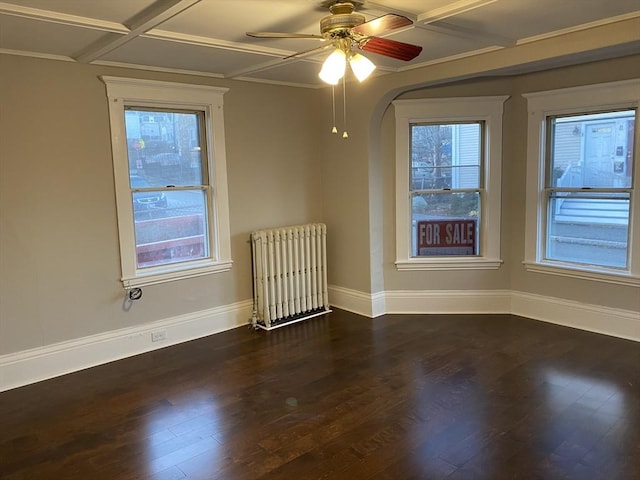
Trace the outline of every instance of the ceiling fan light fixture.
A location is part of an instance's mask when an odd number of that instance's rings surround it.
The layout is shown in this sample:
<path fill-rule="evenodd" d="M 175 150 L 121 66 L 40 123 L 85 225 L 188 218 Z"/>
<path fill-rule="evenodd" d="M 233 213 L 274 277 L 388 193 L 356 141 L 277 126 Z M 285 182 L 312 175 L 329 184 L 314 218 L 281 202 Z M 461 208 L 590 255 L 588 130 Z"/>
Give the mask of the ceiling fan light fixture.
<path fill-rule="evenodd" d="M 332 85 L 336 85 L 340 79 L 344 76 L 346 67 L 346 54 L 342 49 L 336 48 L 327 58 L 324 62 L 321 70 L 318 76 L 325 82 Z"/>
<path fill-rule="evenodd" d="M 356 53 L 349 58 L 349 63 L 354 74 L 360 83 L 362 82 L 370 76 L 370 75 L 376 68 L 375 64 L 363 55 Z"/>

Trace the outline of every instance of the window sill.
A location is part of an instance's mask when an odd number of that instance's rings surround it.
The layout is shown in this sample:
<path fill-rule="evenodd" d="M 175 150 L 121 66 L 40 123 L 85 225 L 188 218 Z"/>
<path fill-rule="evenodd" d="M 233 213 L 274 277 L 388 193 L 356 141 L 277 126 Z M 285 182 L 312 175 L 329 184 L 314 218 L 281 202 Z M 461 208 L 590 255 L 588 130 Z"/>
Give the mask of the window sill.
<path fill-rule="evenodd" d="M 229 260 L 207 265 L 199 267 L 191 267 L 181 270 L 174 269 L 170 271 L 160 272 L 154 272 L 147 275 L 140 275 L 135 277 L 122 279 L 123 286 L 126 288 L 133 288 L 146 286 L 178 280 L 212 274 L 225 272 L 231 269 L 233 262 Z"/>
<path fill-rule="evenodd" d="M 563 266 L 530 262 L 523 262 L 527 271 L 538 273 L 547 274 L 608 283 L 630 286 L 640 286 L 640 277 L 631 274 L 627 272 L 617 272 L 576 266 L 562 265 Z"/>
<path fill-rule="evenodd" d="M 426 271 L 449 270 L 495 270 L 499 269 L 503 261 L 499 259 L 490 259 L 480 258 L 476 259 L 462 258 L 440 258 L 436 259 L 420 259 L 400 260 L 395 262 L 397 271 L 409 271 L 422 270 Z"/>

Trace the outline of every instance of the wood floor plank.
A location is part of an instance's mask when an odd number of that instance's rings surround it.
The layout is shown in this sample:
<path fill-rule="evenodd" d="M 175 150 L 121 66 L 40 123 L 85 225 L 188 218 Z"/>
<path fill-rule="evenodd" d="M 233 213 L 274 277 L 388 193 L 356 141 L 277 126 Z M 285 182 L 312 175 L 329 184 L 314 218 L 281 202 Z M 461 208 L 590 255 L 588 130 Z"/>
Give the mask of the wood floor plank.
<path fill-rule="evenodd" d="M 0 394 L 0 479 L 64 480 L 327 479 L 464 479 L 593 479 L 634 480 L 640 477 L 640 344 L 509 315 L 391 315 L 370 319 L 336 309 L 330 314 L 269 332 L 241 328 L 16 389 Z"/>

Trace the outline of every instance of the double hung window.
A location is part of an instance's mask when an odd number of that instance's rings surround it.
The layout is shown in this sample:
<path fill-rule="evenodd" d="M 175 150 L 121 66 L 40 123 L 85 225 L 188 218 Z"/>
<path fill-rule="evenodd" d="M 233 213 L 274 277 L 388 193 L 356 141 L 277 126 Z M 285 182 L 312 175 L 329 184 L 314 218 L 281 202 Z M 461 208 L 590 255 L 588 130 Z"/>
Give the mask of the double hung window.
<path fill-rule="evenodd" d="M 507 97 L 477 97 L 427 100 L 403 100 L 394 102 L 396 114 L 396 194 L 397 268 L 401 270 L 470 268 L 498 268 L 500 260 L 500 182 L 502 113 L 503 103 Z"/>
<path fill-rule="evenodd" d="M 559 90 L 525 95 L 529 104 L 529 179 L 527 205 L 527 232 L 526 265 L 531 270 L 624 283 L 636 283 L 640 271 L 638 245 L 638 173 L 635 144 L 640 82 L 632 81 Z"/>
<path fill-rule="evenodd" d="M 222 100 L 225 89 L 159 82 L 103 77 L 109 98 L 123 284 L 127 287 L 139 286 L 227 270 L 231 267 L 229 239 Z"/>

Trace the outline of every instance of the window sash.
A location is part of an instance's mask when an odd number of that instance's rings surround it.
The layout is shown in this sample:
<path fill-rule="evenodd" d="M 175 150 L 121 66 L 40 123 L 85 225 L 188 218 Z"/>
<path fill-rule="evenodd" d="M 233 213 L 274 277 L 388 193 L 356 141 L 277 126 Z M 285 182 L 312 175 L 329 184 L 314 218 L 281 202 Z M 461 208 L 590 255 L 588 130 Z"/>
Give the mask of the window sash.
<path fill-rule="evenodd" d="M 141 174 L 138 169 L 143 168 L 145 179 L 147 175 L 155 175 L 164 181 L 141 189 L 130 184 L 132 208 L 134 212 L 133 225 L 136 255 L 135 265 L 138 272 L 150 271 L 212 258 L 213 247 L 209 224 L 212 217 L 208 191 L 209 181 L 207 174 L 208 154 L 206 143 L 205 111 L 201 109 L 162 108 L 138 106 L 134 102 L 125 104 L 124 119 L 127 147 L 127 167 L 130 179 Z M 141 144 L 147 136 L 147 143 L 161 142 L 163 147 L 149 157 L 144 157 L 140 160 L 144 165 L 136 166 L 136 171 L 132 172 L 132 161 L 129 141 L 139 137 Z M 200 198 L 187 210 L 197 209 L 193 215 L 178 210 L 179 215 L 172 214 L 168 207 L 169 197 L 175 192 L 188 192 L 201 191 Z M 185 169 L 181 150 L 189 147 L 190 140 L 196 140 L 198 150 L 198 163 L 199 180 L 187 172 L 186 183 L 183 177 Z M 164 201 L 164 210 L 148 207 L 137 201 L 141 195 L 159 192 Z M 179 138 L 177 122 L 195 119 L 195 131 L 197 138 L 187 139 Z M 150 159 L 163 155 L 176 156 L 177 165 L 159 166 Z M 147 132 L 142 131 L 144 125 L 157 127 L 157 139 L 151 140 Z M 129 132 L 129 125 L 134 126 L 137 121 L 138 131 Z M 155 173 L 145 172 L 156 165 Z M 176 150 L 166 151 L 171 144 Z M 136 116 L 129 116 L 128 112 L 137 112 Z M 152 118 L 145 122 L 147 114 Z M 140 210 L 135 209 L 140 204 Z"/>
<path fill-rule="evenodd" d="M 410 191 L 424 190 L 433 191 L 445 190 L 458 191 L 464 191 L 470 188 L 480 189 L 484 188 L 485 175 L 485 159 L 486 125 L 484 120 L 476 120 L 472 121 L 421 122 L 409 123 L 409 133 L 410 137 L 409 150 L 409 165 Z M 425 168 L 432 169 L 434 179 L 431 183 L 432 188 L 423 188 L 419 189 L 413 188 L 419 178 L 416 178 L 416 170 L 413 166 L 415 139 L 415 128 L 418 127 L 452 127 L 451 137 L 451 163 L 447 165 L 429 165 Z M 453 158 L 457 156 L 459 159 L 461 154 L 460 133 L 459 127 L 464 126 L 473 126 L 478 125 L 478 147 L 477 154 L 472 157 L 476 160 L 472 163 L 467 163 L 453 164 Z M 477 169 L 477 180 L 473 186 L 469 185 L 465 188 L 452 186 L 454 185 L 436 187 L 437 178 L 447 178 L 447 176 L 436 177 L 436 173 L 450 172 L 449 178 L 453 184 L 454 174 L 457 178 L 461 173 L 471 171 L 471 169 Z"/>
<path fill-rule="evenodd" d="M 636 123 L 638 120 L 638 108 L 619 108 L 615 109 L 586 109 L 568 114 L 546 115 L 544 125 L 545 134 L 544 164 L 544 189 L 575 190 L 629 191 L 633 189 L 634 172 L 627 172 L 631 184 L 617 187 L 613 185 L 602 186 L 582 185 L 575 187 L 565 187 L 554 185 L 554 170 L 560 166 L 556 164 L 557 157 L 556 153 L 556 140 L 558 136 L 558 121 L 563 120 L 575 119 L 575 123 L 599 122 L 598 123 L 610 122 L 627 118 L 633 118 Z M 633 137 L 630 144 L 633 149 L 632 167 L 636 157 L 635 146 L 638 142 Z M 579 143 L 580 155 L 585 155 L 586 145 L 586 140 Z M 582 165 L 582 169 L 586 169 L 586 165 Z M 577 135 L 584 134 L 581 130 Z M 624 156 L 625 162 L 628 151 Z M 626 130 L 623 135 L 627 134 Z"/>
<path fill-rule="evenodd" d="M 200 175 L 200 182 L 188 184 L 188 186 L 205 186 L 210 184 L 209 165 L 209 151 L 206 139 L 208 138 L 207 125 L 207 113 L 205 108 L 195 109 L 156 107 L 146 103 L 130 102 L 126 102 L 124 108 L 124 114 L 130 111 L 144 113 L 149 112 L 153 112 L 161 114 L 170 114 L 174 113 L 178 114 L 195 115 L 196 121 L 198 139 Z M 187 185 L 177 185 L 170 187 L 163 187 L 158 184 L 157 188 L 175 188 Z M 127 149 L 127 154 L 130 155 L 130 149 Z M 127 122 L 125 117 L 125 133 Z M 131 165 L 131 159 L 129 159 L 129 168 Z"/>
<path fill-rule="evenodd" d="M 483 246 L 481 232 L 484 192 L 478 189 L 467 189 L 458 191 L 447 190 L 429 191 L 422 193 L 410 192 L 412 209 L 410 213 L 412 221 L 411 241 L 412 245 L 411 258 L 415 259 L 441 257 L 480 257 Z M 414 197 L 423 197 L 424 194 L 429 195 L 431 200 L 438 196 L 444 197 L 449 196 L 451 200 L 450 206 L 452 210 L 457 209 L 457 212 L 447 213 L 431 214 L 426 210 L 427 218 L 415 209 Z M 420 252 L 419 228 L 421 223 L 425 223 L 442 232 L 436 232 L 435 238 L 429 240 L 423 249 L 425 253 Z M 464 214 L 466 210 L 464 204 L 465 200 L 475 203 L 475 214 L 471 212 Z M 469 222 L 473 222 L 472 240 L 464 239 Z M 435 200 L 434 204 L 439 205 L 440 201 Z M 470 196 L 462 196 L 465 194 L 473 194 Z M 467 204 L 467 208 L 472 206 Z"/>
<path fill-rule="evenodd" d="M 602 192 L 600 195 L 591 193 L 572 193 L 568 195 L 564 192 L 547 192 L 543 202 L 544 222 L 542 227 L 541 257 L 546 262 L 552 262 L 556 264 L 575 265 L 586 267 L 603 268 L 624 271 L 629 269 L 630 259 L 631 232 L 629 228 L 631 216 L 630 194 Z M 605 227 L 595 224 L 573 223 L 557 219 L 562 216 L 562 206 L 564 201 L 588 202 L 593 201 L 599 202 L 606 201 L 610 206 L 615 205 L 617 213 L 623 213 L 626 209 L 626 217 L 617 216 L 616 220 L 618 224 Z M 594 228 L 600 228 L 600 233 L 593 234 Z M 607 232 L 604 236 L 601 232 Z"/>
<path fill-rule="evenodd" d="M 580 138 L 578 142 L 578 152 L 581 178 L 575 182 L 585 186 L 572 186 L 566 187 L 554 185 L 574 168 L 574 164 L 568 164 L 561 178 L 556 180 L 555 170 L 562 167 L 560 160 L 562 153 L 558 133 L 559 119 L 575 119 L 577 134 L 583 136 L 583 130 L 611 124 L 617 120 L 636 117 L 634 109 L 616 109 L 614 110 L 592 110 L 564 115 L 550 115 L 545 118 L 546 139 L 544 165 L 545 169 L 545 185 L 541 192 L 542 197 L 541 206 L 542 226 L 541 230 L 540 257 L 542 261 L 599 268 L 628 270 L 630 266 L 629 247 L 631 243 L 629 227 L 631 223 L 632 211 L 630 202 L 633 191 L 633 180 L 630 176 L 631 185 L 618 187 L 614 185 L 596 186 L 585 185 L 584 175 L 590 173 L 586 171 L 587 140 Z M 600 238 L 598 232 L 585 230 L 585 220 L 565 215 L 569 219 L 562 221 L 564 203 L 572 201 L 595 208 L 603 202 L 616 209 L 616 218 L 607 221 L 619 223 L 618 227 L 609 227 L 608 239 Z M 603 229 L 598 223 L 598 212 L 594 210 L 590 230 Z M 577 242 L 573 248 L 562 248 L 562 238 L 567 242 Z M 594 245 L 601 245 L 600 249 L 588 246 L 589 241 Z M 617 214 L 623 213 L 626 204 L 626 219 Z M 611 137 L 616 133 L 614 124 L 612 128 Z M 624 250 L 623 254 L 617 254 L 616 250 Z M 626 148 L 633 148 L 633 141 Z M 617 241 L 610 238 L 621 236 Z M 570 236 L 561 236 L 560 231 Z M 616 235 L 617 230 L 624 231 Z"/>
<path fill-rule="evenodd" d="M 484 205 L 482 199 L 484 172 L 485 121 L 473 121 L 471 122 L 430 122 L 412 123 L 409 127 L 411 138 L 409 152 L 410 177 L 411 181 L 409 193 L 411 200 L 408 205 L 410 215 L 412 219 L 410 236 L 412 245 L 411 252 L 411 258 L 425 258 L 461 256 L 478 257 L 483 247 L 480 241 L 482 226 L 481 222 Z M 430 253 L 422 255 L 419 251 L 416 224 L 416 213 L 414 209 L 413 200 L 416 195 L 450 196 L 452 204 L 460 195 L 466 193 L 477 194 L 477 215 L 471 219 L 475 222 L 473 249 L 464 250 L 457 247 L 440 246 L 422 249 Z M 411 188 L 416 184 L 414 173 L 413 162 L 416 145 L 416 127 L 450 127 L 450 156 L 448 164 L 434 165 L 429 166 L 434 172 L 433 188 L 438 180 L 434 173 L 451 172 L 449 177 L 445 175 L 439 178 L 449 178 L 448 187 L 420 189 Z M 470 147 L 475 150 L 471 156 L 473 163 L 452 163 L 461 160 L 460 151 L 469 147 L 461 138 L 459 126 L 478 126 L 477 136 L 469 139 L 478 143 Z M 455 175 L 458 181 L 454 182 L 454 172 L 459 172 L 465 169 L 476 169 L 475 181 L 468 182 L 476 184 L 474 188 L 455 187 L 454 183 L 459 183 L 459 177 Z M 449 226 L 458 229 L 458 224 L 452 223 L 458 220 L 469 220 L 470 218 L 427 210 L 426 213 L 438 218 L 433 218 L 434 227 L 439 227 L 439 222 L 450 221 Z M 444 244 L 444 231 L 441 239 Z M 438 140 L 449 140 L 438 137 Z"/>

